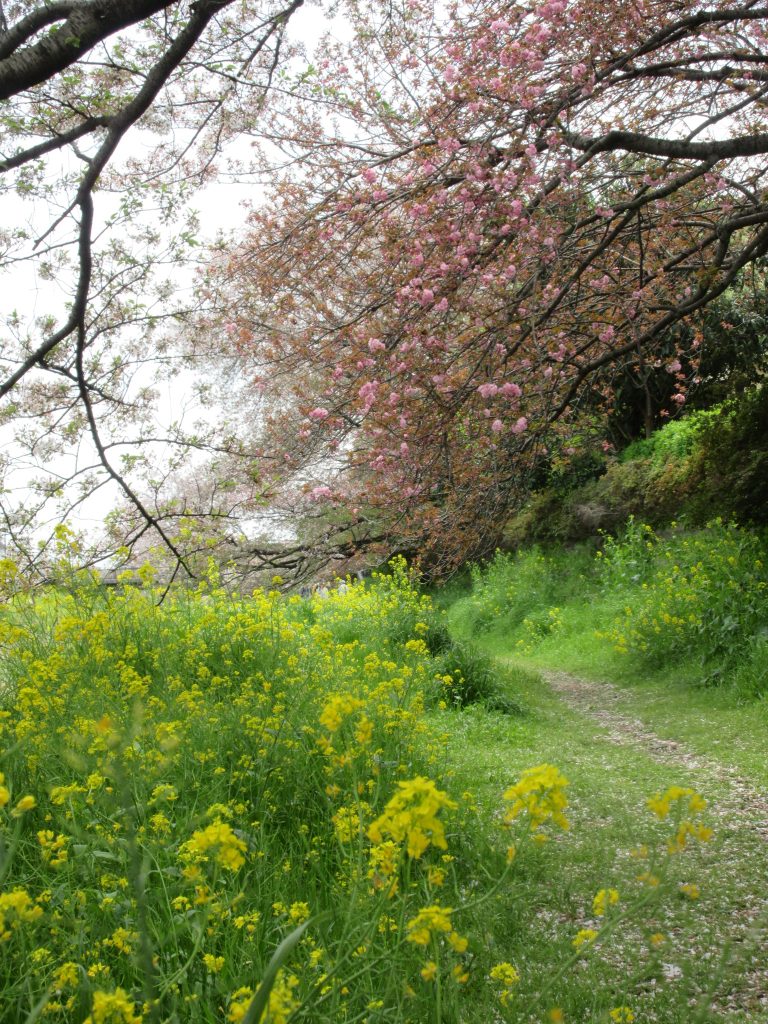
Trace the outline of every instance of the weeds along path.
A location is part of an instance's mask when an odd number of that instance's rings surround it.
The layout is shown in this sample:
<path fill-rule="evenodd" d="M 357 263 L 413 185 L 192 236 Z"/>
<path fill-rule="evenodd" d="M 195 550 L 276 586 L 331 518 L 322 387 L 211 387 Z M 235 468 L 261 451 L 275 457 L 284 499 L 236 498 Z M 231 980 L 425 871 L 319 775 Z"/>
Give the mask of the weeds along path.
<path fill-rule="evenodd" d="M 733 767 L 718 760 L 695 753 L 678 741 L 659 737 L 640 719 L 623 712 L 623 696 L 620 688 L 609 683 L 589 681 L 558 670 L 539 670 L 542 677 L 567 705 L 590 719 L 607 731 L 606 739 L 620 746 L 627 746 L 642 750 L 659 762 L 679 765 L 701 777 L 724 786 L 724 794 L 715 809 L 716 816 L 728 819 L 732 826 L 737 820 L 768 843 L 768 793 L 760 790 L 742 777 Z M 765 870 L 768 876 L 768 861 Z"/>
<path fill-rule="evenodd" d="M 768 1023 L 768 954 L 765 947 L 768 922 L 768 794 L 743 777 L 732 765 L 691 750 L 679 740 L 660 737 L 626 706 L 626 697 L 619 686 L 583 679 L 559 670 L 538 669 L 539 673 L 553 691 L 571 711 L 587 719 L 600 730 L 600 738 L 613 746 L 635 752 L 672 771 L 676 768 L 698 780 L 697 789 L 716 796 L 710 803 L 712 822 L 724 842 L 722 849 L 728 860 L 711 878 L 710 884 L 721 884 L 720 905 L 712 915 L 722 920 L 715 930 L 741 965 L 713 1001 L 712 1008 L 717 1020 Z M 742 959 L 740 951 L 753 950 Z M 702 946 L 698 955 L 708 955 Z"/>

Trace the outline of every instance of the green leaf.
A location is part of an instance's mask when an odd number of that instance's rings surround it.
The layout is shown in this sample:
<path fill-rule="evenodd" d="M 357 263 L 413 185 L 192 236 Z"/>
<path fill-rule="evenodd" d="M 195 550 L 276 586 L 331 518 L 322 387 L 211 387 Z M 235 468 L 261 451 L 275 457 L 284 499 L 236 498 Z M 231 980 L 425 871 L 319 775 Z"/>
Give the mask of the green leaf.
<path fill-rule="evenodd" d="M 270 994 L 275 983 L 279 971 L 290 955 L 310 925 L 327 916 L 323 914 L 310 919 L 297 927 L 278 945 L 267 967 L 260 985 L 255 993 L 241 1024 L 259 1024 L 267 1008 Z"/>

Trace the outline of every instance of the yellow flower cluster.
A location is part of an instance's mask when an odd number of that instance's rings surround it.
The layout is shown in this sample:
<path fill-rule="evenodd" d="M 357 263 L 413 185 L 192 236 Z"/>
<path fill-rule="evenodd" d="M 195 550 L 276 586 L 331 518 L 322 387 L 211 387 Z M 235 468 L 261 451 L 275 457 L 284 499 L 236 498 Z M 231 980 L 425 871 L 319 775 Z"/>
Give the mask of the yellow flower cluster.
<path fill-rule="evenodd" d="M 580 929 L 572 940 L 572 944 L 575 949 L 579 950 L 586 946 L 591 946 L 598 937 L 598 933 L 595 929 L 589 928 Z"/>
<path fill-rule="evenodd" d="M 344 720 L 365 706 L 365 701 L 348 694 L 331 696 L 325 704 L 319 716 L 320 723 L 331 733 L 335 733 L 342 727 Z"/>
<path fill-rule="evenodd" d="M 687 846 L 689 838 L 701 842 L 708 842 L 714 834 L 712 829 L 700 822 L 691 820 L 703 812 L 707 806 L 706 800 L 694 790 L 686 787 L 671 786 L 662 794 L 658 792 L 647 800 L 647 806 L 661 821 L 673 814 L 676 820 L 676 832 L 668 843 L 668 852 L 673 853 L 681 853 Z"/>
<path fill-rule="evenodd" d="M 142 1024 L 142 1015 L 135 1012 L 135 1003 L 122 988 L 118 987 L 114 992 L 94 991 L 91 1012 L 82 1024 Z"/>
<path fill-rule="evenodd" d="M 43 909 L 30 895 L 24 888 L 18 887 L 9 892 L 0 894 L 0 942 L 8 941 L 25 923 L 33 923 L 43 917 Z"/>
<path fill-rule="evenodd" d="M 215 821 L 204 829 L 195 831 L 190 839 L 180 847 L 180 855 L 183 861 L 198 862 L 210 861 L 230 871 L 237 871 L 245 862 L 246 844 L 237 837 L 227 822 Z"/>
<path fill-rule="evenodd" d="M 515 988 L 519 983 L 520 979 L 519 973 L 513 965 L 507 962 L 496 964 L 490 971 L 489 976 L 491 980 L 499 983 L 501 987 L 498 997 L 501 1005 L 506 1007 L 509 1003 Z"/>
<path fill-rule="evenodd" d="M 675 805 L 681 808 L 681 813 L 697 814 L 706 809 L 707 803 L 694 789 L 677 786 L 673 786 L 668 788 L 664 794 L 658 792 L 646 801 L 648 808 L 661 820 L 665 819 Z"/>
<path fill-rule="evenodd" d="M 453 951 L 461 954 L 467 950 L 468 940 L 453 930 L 451 920 L 452 908 L 445 907 L 436 904 L 422 908 L 406 925 L 406 939 L 415 945 L 428 946 L 434 937 L 444 934 Z"/>
<path fill-rule="evenodd" d="M 601 917 L 605 915 L 608 908 L 617 904 L 620 898 L 618 890 L 613 887 L 608 889 L 600 889 L 593 899 L 593 911 L 596 916 Z"/>
<path fill-rule="evenodd" d="M 553 765 L 544 763 L 524 771 L 519 781 L 503 794 L 504 800 L 510 805 L 505 812 L 504 822 L 510 824 L 520 816 L 526 813 L 529 819 L 531 831 L 536 832 L 549 820 L 564 830 L 569 830 L 570 824 L 564 813 L 569 803 L 564 791 L 569 782 Z"/>
<path fill-rule="evenodd" d="M 41 830 L 36 834 L 40 845 L 43 861 L 55 869 L 61 866 L 68 861 L 68 837 L 62 834 L 56 834 L 51 830 Z"/>
<path fill-rule="evenodd" d="M 453 810 L 458 806 L 446 793 L 438 789 L 433 781 L 420 776 L 411 780 L 398 782 L 398 792 L 388 801 L 383 813 L 369 826 L 368 836 L 374 844 L 380 844 L 388 836 L 397 843 L 406 842 L 408 856 L 418 860 L 431 845 L 447 850 L 444 826 L 437 816 L 442 809 Z"/>
<path fill-rule="evenodd" d="M 300 1005 L 299 1001 L 295 998 L 294 991 L 300 981 L 294 974 L 286 974 L 280 971 L 269 995 L 266 1011 L 264 1018 L 265 1024 L 287 1024 Z M 247 987 L 242 987 L 233 993 L 230 999 L 227 1020 L 232 1024 L 240 1024 L 245 1017 L 254 995 L 253 990 Z"/>
<path fill-rule="evenodd" d="M 610 1020 L 616 1024 L 633 1024 L 636 1018 L 630 1007 L 626 1006 L 623 1006 L 614 1008 L 609 1011 Z"/>

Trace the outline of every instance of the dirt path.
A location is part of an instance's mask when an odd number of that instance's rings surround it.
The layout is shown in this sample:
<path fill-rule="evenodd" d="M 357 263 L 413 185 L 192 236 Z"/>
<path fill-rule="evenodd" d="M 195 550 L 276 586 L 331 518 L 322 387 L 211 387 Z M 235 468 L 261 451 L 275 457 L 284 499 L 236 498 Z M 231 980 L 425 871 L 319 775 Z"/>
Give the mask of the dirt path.
<path fill-rule="evenodd" d="M 725 870 L 735 872 L 741 892 L 731 908 L 730 940 L 735 950 L 742 949 L 740 977 L 713 1002 L 711 1008 L 720 1020 L 727 1022 L 753 1021 L 768 1024 L 768 954 L 765 946 L 768 923 L 768 848 L 768 795 L 743 778 L 732 766 L 693 752 L 680 742 L 660 737 L 638 718 L 623 711 L 624 699 L 620 688 L 608 683 L 588 681 L 561 671 L 543 670 L 540 674 L 567 705 L 603 728 L 609 742 L 643 751 L 660 763 L 683 767 L 696 773 L 701 789 L 706 790 L 709 783 L 717 786 L 720 794 L 710 807 L 711 821 L 719 833 L 739 836 L 737 863 L 730 863 Z M 752 879 L 751 885 L 742 874 L 745 857 L 752 861 L 746 876 Z"/>
<path fill-rule="evenodd" d="M 693 752 L 680 742 L 659 737 L 639 719 L 621 711 L 623 701 L 621 689 L 609 683 L 584 680 L 560 671 L 546 670 L 540 674 L 569 706 L 600 725 L 607 733 L 607 740 L 621 746 L 628 746 L 643 750 L 659 762 L 681 765 L 707 779 L 727 786 L 726 796 L 719 801 L 715 812 L 718 817 L 728 817 L 732 824 L 734 814 L 747 827 L 768 842 L 768 793 L 758 789 L 742 777 L 733 767 Z"/>

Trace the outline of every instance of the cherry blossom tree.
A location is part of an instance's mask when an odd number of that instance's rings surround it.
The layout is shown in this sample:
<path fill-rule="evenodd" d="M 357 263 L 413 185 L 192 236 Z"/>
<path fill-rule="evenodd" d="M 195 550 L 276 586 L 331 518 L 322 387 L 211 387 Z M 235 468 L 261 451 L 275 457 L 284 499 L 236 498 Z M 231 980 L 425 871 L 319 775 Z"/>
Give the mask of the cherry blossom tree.
<path fill-rule="evenodd" d="M 574 436 L 599 435 L 594 396 L 610 404 L 616 375 L 644 380 L 661 369 L 672 381 L 669 416 L 681 408 L 707 337 L 700 327 L 702 314 L 768 252 L 767 158 L 768 8 L 758 2 L 631 0 L 619 8 L 610 0 L 457 1 L 447 5 L 420 0 L 382 6 L 351 0 L 345 6 L 356 32 L 350 45 L 327 44 L 297 92 L 272 104 L 264 160 L 277 182 L 269 204 L 252 212 L 250 230 L 221 256 L 208 282 L 209 329 L 218 324 L 224 348 L 253 388 L 271 396 L 271 439 L 265 448 L 280 467 L 274 487 L 297 503 L 327 508 L 355 537 L 420 552 L 434 572 L 448 571 L 465 558 L 485 554 L 498 542 L 507 515 L 544 459 L 572 449 Z"/>

